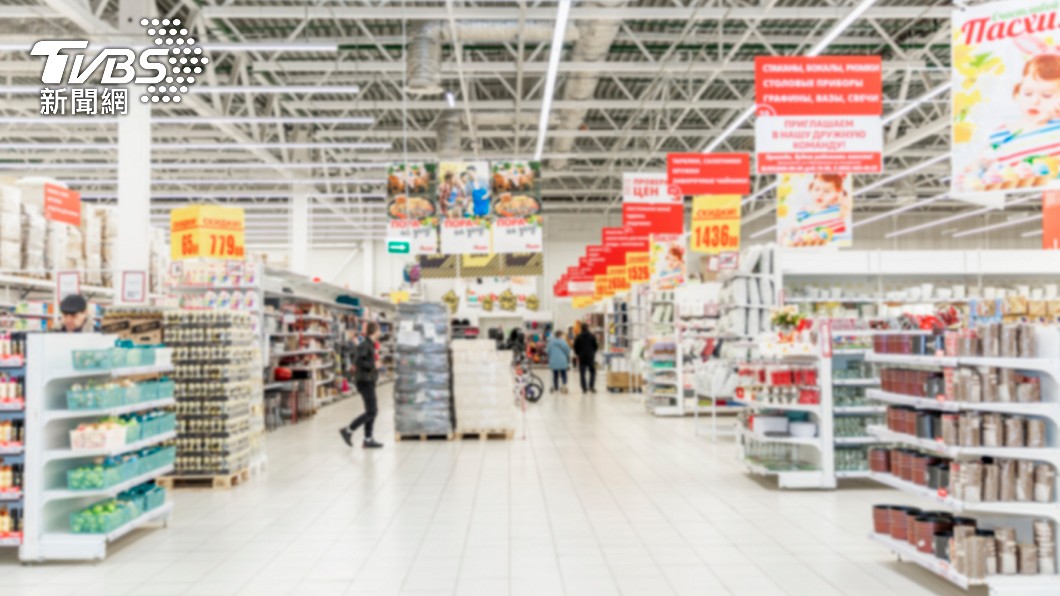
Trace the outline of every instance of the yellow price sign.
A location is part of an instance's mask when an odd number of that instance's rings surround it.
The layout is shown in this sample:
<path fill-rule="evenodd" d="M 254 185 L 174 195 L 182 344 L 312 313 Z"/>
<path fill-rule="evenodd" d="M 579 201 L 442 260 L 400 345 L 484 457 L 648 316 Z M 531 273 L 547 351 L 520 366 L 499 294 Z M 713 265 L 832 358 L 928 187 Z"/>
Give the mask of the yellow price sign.
<path fill-rule="evenodd" d="M 396 305 L 404 303 L 410 301 L 410 295 L 409 291 L 391 291 L 389 295 L 391 302 Z"/>
<path fill-rule="evenodd" d="M 738 252 L 740 247 L 740 230 L 741 220 L 740 207 L 741 197 L 737 195 L 705 195 L 694 197 L 692 211 L 691 251 L 700 253 L 717 254 L 724 252 Z"/>
<path fill-rule="evenodd" d="M 628 277 L 628 267 L 624 265 L 617 266 L 608 266 L 608 274 L 611 279 L 611 286 L 615 293 L 626 291 L 630 289 L 630 285 Z"/>
<path fill-rule="evenodd" d="M 212 205 L 194 205 L 171 210 L 170 218 L 171 246 L 171 260 L 180 260 L 198 258 L 210 258 L 228 260 L 243 260 L 245 256 L 245 241 L 244 212 L 242 208 L 227 207 Z"/>
<path fill-rule="evenodd" d="M 650 282 L 650 254 L 647 252 L 631 252 L 626 254 L 626 263 L 627 275 L 630 285 L 642 284 Z"/>
<path fill-rule="evenodd" d="M 576 309 L 580 309 L 585 308 L 589 306 L 594 302 L 591 296 L 573 296 L 572 299 L 572 307 Z"/>

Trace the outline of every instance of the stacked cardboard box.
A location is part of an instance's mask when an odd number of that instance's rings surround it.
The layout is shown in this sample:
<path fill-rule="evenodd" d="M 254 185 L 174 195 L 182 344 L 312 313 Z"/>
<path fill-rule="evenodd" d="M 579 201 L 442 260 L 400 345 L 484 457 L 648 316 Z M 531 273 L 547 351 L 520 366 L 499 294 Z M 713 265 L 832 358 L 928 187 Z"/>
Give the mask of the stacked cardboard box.
<path fill-rule="evenodd" d="M 82 220 L 81 231 L 84 242 L 83 252 L 85 259 L 85 267 L 84 282 L 89 285 L 101 285 L 103 269 L 103 250 L 102 246 L 103 238 L 103 221 L 96 209 L 88 208 L 82 210 Z"/>
<path fill-rule="evenodd" d="M 17 187 L 2 185 L 0 189 L 0 270 L 10 274 L 18 272 L 21 266 L 21 238 L 22 234 L 21 217 L 21 193 Z"/>
<path fill-rule="evenodd" d="M 95 215 L 99 217 L 102 223 L 102 257 L 103 281 L 105 286 L 110 286 L 112 277 L 111 273 L 115 265 L 115 257 L 114 253 L 118 231 L 118 219 L 116 209 L 108 207 L 99 207 L 95 209 Z"/>
<path fill-rule="evenodd" d="M 22 204 L 22 249 L 21 262 L 22 270 L 26 276 L 42 278 L 47 277 L 45 267 L 45 254 L 47 230 L 47 223 L 40 207 L 34 205 Z"/>
<path fill-rule="evenodd" d="M 498 350 L 494 340 L 456 340 L 452 345 L 453 356 L 454 398 L 458 433 L 510 431 L 514 432 L 516 423 L 516 412 L 511 366 L 512 352 Z"/>

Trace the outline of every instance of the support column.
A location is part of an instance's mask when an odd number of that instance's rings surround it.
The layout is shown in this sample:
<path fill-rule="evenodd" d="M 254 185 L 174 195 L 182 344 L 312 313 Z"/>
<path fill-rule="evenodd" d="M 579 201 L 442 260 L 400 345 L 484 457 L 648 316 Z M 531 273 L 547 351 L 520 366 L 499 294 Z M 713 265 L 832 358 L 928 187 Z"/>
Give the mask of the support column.
<path fill-rule="evenodd" d="M 113 252 L 114 260 L 112 266 L 116 304 L 121 303 L 121 284 L 123 271 L 140 271 L 150 274 L 150 233 L 151 175 L 151 105 L 140 102 L 141 87 L 129 85 L 127 98 L 128 114 L 119 117 L 117 153 L 117 214 L 119 227 Z M 121 0 L 120 9 L 119 28 L 122 32 L 143 34 L 138 20 L 152 14 L 153 10 L 145 0 Z"/>
<path fill-rule="evenodd" d="M 291 207 L 290 270 L 303 275 L 309 275 L 308 265 L 309 257 L 309 220 L 310 188 L 303 185 L 297 185 L 292 188 Z"/>

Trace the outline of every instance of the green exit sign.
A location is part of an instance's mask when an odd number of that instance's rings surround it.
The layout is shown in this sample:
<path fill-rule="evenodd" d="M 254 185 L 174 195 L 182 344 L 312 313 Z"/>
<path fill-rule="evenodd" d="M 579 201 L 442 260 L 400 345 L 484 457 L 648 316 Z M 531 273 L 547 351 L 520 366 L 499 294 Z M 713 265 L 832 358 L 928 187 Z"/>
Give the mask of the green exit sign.
<path fill-rule="evenodd" d="M 388 241 L 387 245 L 389 254 L 410 254 L 410 243 L 406 241 Z"/>

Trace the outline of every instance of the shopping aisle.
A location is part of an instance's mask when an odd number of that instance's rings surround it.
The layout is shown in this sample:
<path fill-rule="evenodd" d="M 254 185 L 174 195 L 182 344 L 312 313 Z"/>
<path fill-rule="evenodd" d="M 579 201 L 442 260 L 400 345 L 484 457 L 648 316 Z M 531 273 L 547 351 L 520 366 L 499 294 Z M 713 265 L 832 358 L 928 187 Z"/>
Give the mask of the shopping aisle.
<path fill-rule="evenodd" d="M 179 594 L 480 594 L 487 595 L 726 594 L 871 595 L 964 594 L 909 564 L 902 565 L 867 540 L 873 502 L 909 502 L 901 493 L 874 486 L 837 492 L 779 492 L 766 480 L 764 487 L 738 469 L 731 444 L 717 447 L 692 435 L 692 421 L 647 417 L 634 397 L 602 393 L 592 396 L 550 394 L 530 408 L 528 441 L 393 442 L 391 410 L 383 409 L 377 436 L 387 444 L 382 451 L 349 450 L 342 445 L 336 429 L 361 409 L 357 398 L 326 409 L 314 420 L 269 435 L 270 474 L 229 492 L 178 492 L 176 515 L 169 529 L 142 532 L 121 542 L 103 564 L 19 567 L 7 552 L 0 567 L 4 595 Z M 390 386 L 383 386 L 380 401 L 390 403 Z"/>

